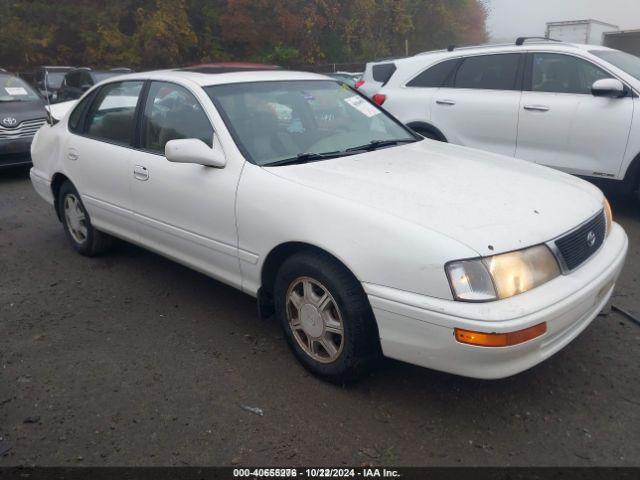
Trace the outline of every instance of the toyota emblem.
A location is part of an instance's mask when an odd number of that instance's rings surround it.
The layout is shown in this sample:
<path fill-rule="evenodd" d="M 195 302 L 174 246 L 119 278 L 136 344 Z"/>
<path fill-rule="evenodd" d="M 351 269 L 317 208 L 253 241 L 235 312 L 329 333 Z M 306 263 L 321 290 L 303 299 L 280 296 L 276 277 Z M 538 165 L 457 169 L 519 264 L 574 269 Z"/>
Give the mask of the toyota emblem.
<path fill-rule="evenodd" d="M 4 118 L 3 118 L 1 123 L 5 126 L 10 127 L 16 126 L 17 122 L 16 118 L 12 117 L 6 117 Z"/>
<path fill-rule="evenodd" d="M 596 234 L 592 231 L 590 231 L 587 235 L 587 243 L 589 247 L 593 247 L 595 245 L 596 241 Z"/>

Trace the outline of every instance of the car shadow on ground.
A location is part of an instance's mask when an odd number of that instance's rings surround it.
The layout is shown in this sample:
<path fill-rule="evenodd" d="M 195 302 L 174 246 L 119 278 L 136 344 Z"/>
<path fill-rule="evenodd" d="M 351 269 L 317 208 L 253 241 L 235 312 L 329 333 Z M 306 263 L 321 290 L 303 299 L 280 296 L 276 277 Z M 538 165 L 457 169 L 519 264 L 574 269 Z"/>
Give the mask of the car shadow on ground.
<path fill-rule="evenodd" d="M 267 350 L 281 356 L 277 361 L 288 365 L 290 371 L 282 371 L 283 381 L 290 377 L 293 369 L 322 388 L 343 390 L 367 396 L 371 394 L 381 395 L 388 401 L 396 400 L 401 402 L 412 397 L 434 400 L 445 408 L 448 401 L 456 400 L 462 404 L 484 397 L 490 392 L 491 398 L 502 395 L 508 397 L 518 391 L 518 396 L 527 396 L 531 401 L 548 396 L 548 390 L 540 388 L 541 383 L 552 389 L 559 372 L 569 375 L 581 369 L 580 358 L 572 360 L 571 355 L 562 351 L 542 364 L 515 376 L 497 380 L 484 380 L 468 378 L 416 366 L 386 358 L 379 359 L 370 371 L 357 382 L 347 385 L 332 385 L 305 373 L 303 368 L 287 350 L 277 318 L 259 319 L 254 298 L 235 289 L 138 246 L 118 241 L 114 251 L 104 258 L 110 263 L 134 262 L 144 269 L 151 284 L 145 287 L 152 291 L 160 287 L 168 277 L 178 284 L 189 285 L 188 291 L 181 291 L 180 304 L 190 304 L 205 301 L 209 308 L 219 312 L 221 318 L 237 318 L 236 327 L 240 329 L 238 333 L 247 336 L 259 336 L 269 343 Z M 200 317 L 204 331 L 211 329 L 211 335 L 216 335 L 216 321 L 229 321 Z M 210 291 L 204 300 L 199 292 Z M 580 382 L 580 376 L 573 379 Z"/>

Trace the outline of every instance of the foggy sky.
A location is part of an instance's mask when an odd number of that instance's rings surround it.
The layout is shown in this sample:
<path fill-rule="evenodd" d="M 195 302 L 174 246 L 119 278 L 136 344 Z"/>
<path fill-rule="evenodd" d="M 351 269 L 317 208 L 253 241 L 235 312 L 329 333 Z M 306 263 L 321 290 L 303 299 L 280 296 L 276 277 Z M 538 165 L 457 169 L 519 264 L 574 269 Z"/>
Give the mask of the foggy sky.
<path fill-rule="evenodd" d="M 492 40 L 511 40 L 518 36 L 543 36 L 545 32 L 546 22 L 555 21 L 594 19 L 617 25 L 622 29 L 640 29 L 640 0 L 487 0 L 486 3 L 490 6 L 491 10 L 488 21 L 488 28 Z"/>

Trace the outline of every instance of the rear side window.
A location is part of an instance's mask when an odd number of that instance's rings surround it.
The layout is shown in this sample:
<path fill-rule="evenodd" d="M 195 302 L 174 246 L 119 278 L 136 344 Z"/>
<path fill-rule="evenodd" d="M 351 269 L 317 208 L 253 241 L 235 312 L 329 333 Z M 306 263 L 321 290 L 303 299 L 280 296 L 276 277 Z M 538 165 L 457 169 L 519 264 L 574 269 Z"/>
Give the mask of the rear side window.
<path fill-rule="evenodd" d="M 107 84 L 98 92 L 89 110 L 86 123 L 87 129 L 86 133 L 93 138 L 123 145 L 130 145 L 133 138 L 136 106 L 143 85 L 143 81 L 133 81 Z"/>
<path fill-rule="evenodd" d="M 494 55 L 489 55 L 470 57 L 464 59 L 462 64 L 457 72 L 455 80 L 455 88 L 481 89 L 502 90 L 515 90 L 520 54 L 499 54 Z"/>
<path fill-rule="evenodd" d="M 408 87 L 434 88 L 443 87 L 455 69 L 459 62 L 459 59 L 454 59 L 441 62 L 427 69 L 407 83 Z"/>
<path fill-rule="evenodd" d="M 212 148 L 213 136 L 213 129 L 200 104 L 192 94 L 181 86 L 169 83 L 153 82 L 150 88 L 144 113 L 142 147 L 147 150 L 163 154 L 167 142 L 171 140 L 191 138 L 199 139 Z"/>
<path fill-rule="evenodd" d="M 374 80 L 381 83 L 386 84 L 395 72 L 397 68 L 394 63 L 388 63 L 384 64 L 374 65 L 372 68 L 372 75 Z"/>

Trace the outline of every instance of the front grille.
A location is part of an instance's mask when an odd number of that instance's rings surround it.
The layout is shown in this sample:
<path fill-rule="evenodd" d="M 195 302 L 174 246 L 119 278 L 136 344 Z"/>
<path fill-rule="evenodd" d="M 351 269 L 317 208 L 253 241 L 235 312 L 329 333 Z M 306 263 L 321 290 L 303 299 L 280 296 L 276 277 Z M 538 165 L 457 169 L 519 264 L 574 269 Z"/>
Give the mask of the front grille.
<path fill-rule="evenodd" d="M 604 240 L 606 232 L 606 222 L 604 210 L 590 220 L 573 231 L 558 239 L 554 242 L 565 266 L 568 271 L 574 270 L 591 257 L 600 247 Z"/>
<path fill-rule="evenodd" d="M 39 128 L 45 123 L 45 118 L 40 119 L 22 121 L 20 124 L 15 127 L 9 128 L 0 125 L 0 140 L 9 140 L 33 137 Z"/>

